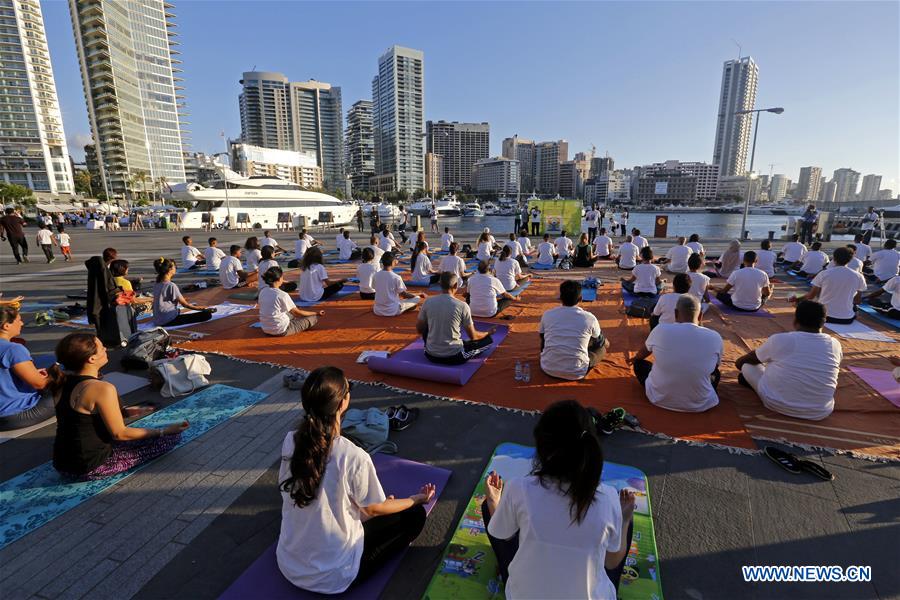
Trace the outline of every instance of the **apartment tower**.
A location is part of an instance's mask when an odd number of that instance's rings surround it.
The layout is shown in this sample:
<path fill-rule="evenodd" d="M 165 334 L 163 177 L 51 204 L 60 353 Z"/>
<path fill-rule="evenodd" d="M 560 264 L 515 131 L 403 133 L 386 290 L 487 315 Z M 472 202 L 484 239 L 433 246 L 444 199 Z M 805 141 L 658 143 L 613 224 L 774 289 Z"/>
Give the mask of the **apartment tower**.
<path fill-rule="evenodd" d="M 712 163 L 718 165 L 722 177 L 745 175 L 748 156 L 752 121 L 751 114 L 735 114 L 740 111 L 754 109 L 757 92 L 758 76 L 758 67 L 751 57 L 743 57 L 739 59 L 724 61 L 713 157 Z"/>

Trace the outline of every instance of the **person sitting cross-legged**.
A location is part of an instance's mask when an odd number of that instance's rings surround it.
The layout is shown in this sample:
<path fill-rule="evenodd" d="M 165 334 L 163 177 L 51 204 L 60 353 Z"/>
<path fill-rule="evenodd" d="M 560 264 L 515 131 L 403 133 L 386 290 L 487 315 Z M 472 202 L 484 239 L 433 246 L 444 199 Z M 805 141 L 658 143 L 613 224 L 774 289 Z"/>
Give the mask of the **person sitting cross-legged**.
<path fill-rule="evenodd" d="M 556 247 L 550 240 L 549 234 L 545 233 L 543 237 L 543 241 L 538 245 L 538 257 L 536 263 L 542 267 L 554 265 L 557 255 Z"/>
<path fill-rule="evenodd" d="M 661 294 L 657 302 L 654 307 L 649 320 L 651 330 L 660 324 L 670 324 L 676 322 L 675 315 L 675 309 L 677 302 L 681 295 L 690 292 L 692 285 L 692 280 L 688 274 L 680 273 L 673 278 L 673 292 Z"/>
<path fill-rule="evenodd" d="M 261 327 L 264 333 L 273 336 L 286 336 L 305 331 L 313 327 L 318 321 L 319 316 L 324 316 L 324 311 L 315 312 L 305 311 L 297 307 L 294 301 L 283 288 L 284 281 L 282 269 L 276 265 L 267 269 L 261 276 L 265 283 L 259 291 L 258 302 Z"/>
<path fill-rule="evenodd" d="M 832 413 L 834 406 L 834 397 L 842 355 L 841 344 L 832 336 L 822 332 L 826 319 L 825 305 L 809 300 L 803 300 L 797 303 L 793 322 L 794 331 L 771 335 L 761 346 L 737 359 L 735 366 L 740 370 L 739 383 L 753 389 L 768 409 L 791 417 L 814 420 L 824 419 Z"/>
<path fill-rule="evenodd" d="M 314 245 L 306 251 L 300 263 L 299 290 L 299 296 L 302 301 L 309 302 L 316 302 L 325 300 L 343 289 L 346 279 L 330 279 L 324 265 L 324 258 L 320 247 Z"/>
<path fill-rule="evenodd" d="M 457 275 L 459 284 L 464 285 L 466 280 L 472 275 L 466 272 L 466 265 L 464 259 L 457 255 L 460 247 L 458 242 L 451 242 L 449 246 L 448 254 L 441 259 L 439 268 L 441 272 L 451 272 Z"/>
<path fill-rule="evenodd" d="M 350 230 L 343 230 L 341 236 L 337 239 L 336 244 L 339 251 L 339 259 L 344 261 L 349 260 L 356 260 L 360 258 L 361 251 L 358 246 L 350 237 Z"/>
<path fill-rule="evenodd" d="M 540 367 L 546 374 L 560 379 L 573 380 L 583 379 L 591 369 L 602 361 L 610 344 L 603 334 L 596 316 L 580 307 L 582 288 L 580 281 L 566 280 L 560 284 L 560 298 L 561 306 L 546 311 L 541 318 L 539 329 L 541 344 Z"/>
<path fill-rule="evenodd" d="M 653 253 L 650 246 L 644 246 L 640 251 L 642 262 L 632 269 L 632 274 L 626 278 L 621 278 L 622 287 L 631 294 L 644 297 L 656 297 L 661 290 L 664 282 L 661 276 L 662 274 L 658 266 L 653 264 Z"/>
<path fill-rule="evenodd" d="M 482 261 L 478 263 L 477 272 L 468 281 L 468 290 L 467 299 L 473 316 L 490 318 L 496 316 L 517 298 L 507 292 L 499 279 L 489 273 L 487 262 Z"/>
<path fill-rule="evenodd" d="M 879 312 L 893 319 L 900 319 L 900 274 L 885 282 L 880 288 L 869 294 L 866 297 L 870 305 Z M 882 298 L 882 294 L 889 294 L 889 300 Z"/>
<path fill-rule="evenodd" d="M 722 339 L 717 332 L 699 325 L 700 303 L 693 294 L 682 294 L 676 303 L 675 314 L 676 323 L 659 325 L 652 330 L 644 344 L 634 356 L 628 359 L 650 402 L 658 407 L 680 412 L 703 412 L 719 404 L 716 389 L 720 378 L 719 365 L 725 348 Z M 646 360 L 652 353 L 655 359 L 653 363 Z"/>
<path fill-rule="evenodd" d="M 838 324 L 848 324 L 853 322 L 856 317 L 857 306 L 862 300 L 862 293 L 866 291 L 867 284 L 863 275 L 859 272 L 847 266 L 853 256 L 852 251 L 845 247 L 838 247 L 833 254 L 835 267 L 826 269 L 819 272 L 812 281 L 812 286 L 809 292 L 799 300 L 818 300 L 826 307 L 826 322 Z M 798 300 L 792 299 L 793 303 Z"/>
<path fill-rule="evenodd" d="M 825 268 L 829 261 L 828 256 L 821 249 L 822 243 L 817 241 L 812 243 L 810 250 L 804 257 L 798 275 L 805 277 L 812 277 L 816 275 Z"/>
<path fill-rule="evenodd" d="M 693 249 L 686 245 L 686 239 L 682 236 L 678 238 L 678 244 L 669 249 L 664 260 L 666 264 L 666 270 L 671 273 L 686 273 L 689 271 L 688 264 L 688 259 L 693 253 Z"/>
<path fill-rule="evenodd" d="M 415 308 L 421 300 L 425 298 L 426 294 L 415 294 L 408 292 L 405 284 L 400 276 L 392 270 L 397 267 L 398 261 L 394 253 L 388 251 L 383 254 L 381 258 L 382 269 L 374 274 L 373 281 L 375 292 L 373 311 L 375 315 L 388 317 L 397 316 Z"/>
<path fill-rule="evenodd" d="M 746 251 L 743 258 L 743 267 L 732 272 L 723 288 L 717 290 L 716 299 L 723 304 L 744 312 L 754 312 L 759 310 L 772 292 L 773 287 L 766 273 L 755 267 L 757 259 L 756 253 L 752 251 Z"/>
<path fill-rule="evenodd" d="M 897 240 L 893 238 L 884 241 L 882 249 L 872 254 L 871 258 L 873 274 L 879 282 L 885 282 L 900 274 L 900 252 L 896 249 L 897 245 Z"/>
<path fill-rule="evenodd" d="M 523 274 L 521 268 L 520 263 L 511 257 L 511 247 L 508 245 L 501 250 L 500 255 L 495 262 L 494 267 L 494 271 L 496 276 L 501 282 L 506 291 L 511 291 L 518 287 L 522 282 L 530 280 L 532 276 L 531 274 Z"/>
<path fill-rule="evenodd" d="M 458 276 L 452 272 L 442 272 L 440 279 L 442 294 L 430 297 L 422 304 L 416 326 L 417 332 L 422 336 L 425 343 L 425 356 L 432 362 L 451 365 L 462 364 L 476 356 L 493 343 L 492 335 L 496 328 L 485 331 L 479 331 L 475 329 L 469 305 L 457 298 Z M 462 340 L 463 329 L 469 335 L 469 340 Z"/>

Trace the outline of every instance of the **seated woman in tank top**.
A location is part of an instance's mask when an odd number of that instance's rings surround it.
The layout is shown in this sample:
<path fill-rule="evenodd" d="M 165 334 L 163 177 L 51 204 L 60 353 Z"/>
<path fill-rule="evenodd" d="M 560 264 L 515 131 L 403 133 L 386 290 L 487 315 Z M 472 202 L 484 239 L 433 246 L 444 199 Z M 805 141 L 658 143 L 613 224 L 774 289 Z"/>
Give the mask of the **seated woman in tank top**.
<path fill-rule="evenodd" d="M 107 352 L 101 341 L 92 334 L 74 333 L 64 337 L 56 347 L 57 361 L 67 366 L 67 371 L 56 385 L 60 393 L 56 406 L 57 428 L 53 451 L 53 467 L 62 474 L 85 480 L 101 479 L 127 470 L 153 459 L 175 447 L 180 440 L 181 432 L 189 427 L 189 423 L 184 421 L 153 429 L 126 426 L 124 422 L 116 388 L 100 379 L 100 371 L 108 362 Z"/>

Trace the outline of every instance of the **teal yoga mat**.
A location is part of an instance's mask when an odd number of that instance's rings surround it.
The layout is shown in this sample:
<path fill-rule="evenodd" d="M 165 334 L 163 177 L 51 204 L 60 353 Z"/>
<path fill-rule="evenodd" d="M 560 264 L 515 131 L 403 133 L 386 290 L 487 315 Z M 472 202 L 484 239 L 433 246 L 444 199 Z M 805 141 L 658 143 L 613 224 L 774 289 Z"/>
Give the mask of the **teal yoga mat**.
<path fill-rule="evenodd" d="M 150 463 L 145 463 L 131 470 L 97 481 L 74 481 L 61 475 L 47 462 L 22 474 L 0 483 L 0 549 L 6 546 L 112 486 Z M 191 425 L 182 435 L 179 448 L 267 397 L 264 393 L 217 384 L 209 387 L 135 422 L 135 426 L 151 428 L 187 419 Z"/>

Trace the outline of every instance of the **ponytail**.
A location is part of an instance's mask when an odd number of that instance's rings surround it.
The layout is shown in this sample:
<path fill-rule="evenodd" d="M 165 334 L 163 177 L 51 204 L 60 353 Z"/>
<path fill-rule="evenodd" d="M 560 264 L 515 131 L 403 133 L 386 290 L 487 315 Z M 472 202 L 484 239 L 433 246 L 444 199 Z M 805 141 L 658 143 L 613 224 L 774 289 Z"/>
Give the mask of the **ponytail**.
<path fill-rule="evenodd" d="M 72 372 L 77 372 L 81 370 L 91 357 L 97 353 L 97 339 L 95 335 L 87 333 L 71 333 L 62 338 L 58 343 L 55 349 L 57 364 L 48 369 L 48 388 L 56 394 L 64 385 L 67 378 L 65 371 Z"/>
<path fill-rule="evenodd" d="M 156 273 L 156 282 L 162 282 L 167 274 L 176 265 L 171 259 L 160 257 L 154 261 L 153 266 Z"/>
<path fill-rule="evenodd" d="M 499 261 L 503 261 L 507 259 L 511 256 L 511 248 L 509 245 L 505 245 L 501 250 L 500 256 L 499 257 Z"/>

